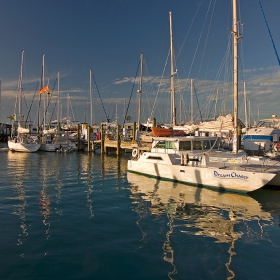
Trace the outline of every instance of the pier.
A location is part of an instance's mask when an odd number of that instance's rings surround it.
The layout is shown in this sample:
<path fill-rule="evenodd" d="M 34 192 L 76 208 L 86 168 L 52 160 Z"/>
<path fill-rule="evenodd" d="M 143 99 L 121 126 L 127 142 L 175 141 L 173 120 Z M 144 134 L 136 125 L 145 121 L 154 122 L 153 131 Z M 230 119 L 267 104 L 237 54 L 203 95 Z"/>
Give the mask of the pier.
<path fill-rule="evenodd" d="M 102 125 L 101 124 L 101 128 L 100 139 L 92 140 L 88 141 L 86 150 L 89 152 L 91 151 L 94 152 L 100 149 L 100 152 L 106 154 L 110 152 L 110 151 L 114 151 L 117 155 L 118 154 L 122 151 L 132 153 L 133 149 L 137 149 L 137 152 L 147 151 L 151 149 L 151 141 L 145 140 L 147 141 L 137 141 L 135 138 L 136 125 L 134 123 L 132 131 L 132 136 L 131 134 L 132 139 L 128 138 L 129 139 L 124 139 L 120 134 L 120 129 L 118 125 L 117 130 L 115 134 L 111 134 L 109 135 L 104 133 L 104 129 Z M 90 131 L 90 125 L 87 130 Z"/>

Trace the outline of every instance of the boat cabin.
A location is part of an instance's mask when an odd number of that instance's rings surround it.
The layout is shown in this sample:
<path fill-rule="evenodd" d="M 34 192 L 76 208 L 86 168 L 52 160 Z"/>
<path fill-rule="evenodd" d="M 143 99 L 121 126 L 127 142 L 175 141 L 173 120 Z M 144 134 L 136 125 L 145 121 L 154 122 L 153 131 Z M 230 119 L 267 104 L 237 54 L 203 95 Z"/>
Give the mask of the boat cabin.
<path fill-rule="evenodd" d="M 221 139 L 218 137 L 204 137 L 188 136 L 186 137 L 181 137 L 175 138 L 171 137 L 165 138 L 161 137 L 153 139 L 152 148 L 152 152 L 176 153 L 185 152 L 187 151 L 195 153 L 197 152 L 201 153 L 202 152 L 206 152 L 210 150 L 222 150 L 221 145 Z"/>

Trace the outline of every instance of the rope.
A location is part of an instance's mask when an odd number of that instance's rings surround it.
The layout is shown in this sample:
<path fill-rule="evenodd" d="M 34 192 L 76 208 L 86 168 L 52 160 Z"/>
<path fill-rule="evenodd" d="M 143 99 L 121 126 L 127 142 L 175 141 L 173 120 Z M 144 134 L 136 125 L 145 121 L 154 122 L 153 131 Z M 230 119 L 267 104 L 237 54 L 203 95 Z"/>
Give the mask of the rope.
<path fill-rule="evenodd" d="M 125 120 L 126 120 L 129 107 L 132 96 L 133 90 L 134 92 L 135 82 L 137 77 L 140 64 L 140 59 L 138 65 L 137 70 L 135 76 L 133 85 L 129 100 L 128 105 L 126 109 L 126 111 L 124 120 L 123 127 L 125 124 Z"/>
<path fill-rule="evenodd" d="M 258 0 L 263 16 L 268 30 L 271 40 L 273 47 L 278 61 L 279 67 L 280 65 L 280 60 L 275 46 L 274 41 L 272 37 L 272 34 L 271 34 L 269 26 L 265 16 L 264 11 L 261 4 L 260 0 Z"/>
<path fill-rule="evenodd" d="M 46 107 L 45 114 L 44 113 L 41 125 L 42 126 L 44 122 L 44 119 L 46 115 L 51 99 L 51 98 L 53 94 L 54 90 L 57 80 L 56 78 L 54 85 L 53 84 L 53 88 L 49 98 L 48 99 L 48 103 Z M 57 99 L 52 113 L 51 117 L 49 121 L 51 123 L 52 118 L 55 110 L 58 99 Z"/>
<path fill-rule="evenodd" d="M 29 108 L 29 111 L 28 111 L 26 119 L 25 124 L 26 125 L 27 120 L 30 114 L 31 108 L 33 104 L 36 92 L 37 92 L 38 86 L 38 82 L 33 96 L 33 98 L 31 104 Z"/>
<path fill-rule="evenodd" d="M 105 108 L 100 94 L 98 89 L 96 81 L 93 74 L 92 75 L 92 76 L 94 80 L 95 85 L 100 99 L 104 112 L 108 123 L 110 122 L 110 120 L 105 110 Z"/>

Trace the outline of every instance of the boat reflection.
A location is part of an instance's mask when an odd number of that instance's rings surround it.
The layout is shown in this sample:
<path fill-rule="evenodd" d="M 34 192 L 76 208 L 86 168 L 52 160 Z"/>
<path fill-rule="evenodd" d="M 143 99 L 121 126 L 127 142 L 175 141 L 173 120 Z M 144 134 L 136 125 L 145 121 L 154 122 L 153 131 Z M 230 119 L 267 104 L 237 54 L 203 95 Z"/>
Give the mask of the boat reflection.
<path fill-rule="evenodd" d="M 24 244 L 28 235 L 26 220 L 27 194 L 26 196 L 24 181 L 28 180 L 30 163 L 28 159 L 29 159 L 29 154 L 25 153 L 14 153 L 9 151 L 7 155 L 8 160 L 7 163 L 7 170 L 8 174 L 12 174 L 11 179 L 11 187 L 14 191 L 15 195 L 12 199 L 13 199 L 14 211 L 11 213 L 19 217 L 20 221 L 20 231 L 18 235 L 17 245 L 19 246 Z M 22 252 L 20 257 L 24 257 L 24 252 Z"/>
<path fill-rule="evenodd" d="M 183 184 L 159 180 L 131 173 L 127 173 L 127 177 L 128 181 L 131 185 L 131 197 L 137 205 L 141 219 L 137 222 L 139 226 L 143 215 L 143 201 L 148 202 L 150 214 L 160 216 L 166 216 L 168 220 L 163 247 L 163 259 L 172 265 L 172 271 L 169 272 L 168 277 L 173 280 L 172 275 L 178 273 L 178 269 L 175 264 L 175 249 L 173 248 L 179 241 L 174 242 L 174 239 L 185 234 L 189 236 L 208 238 L 204 242 L 210 242 L 211 246 L 214 244 L 228 244 L 226 251 L 228 256 L 224 262 L 228 279 L 233 279 L 235 276 L 234 270 L 230 268 L 232 260 L 236 254 L 235 249 L 235 245 L 236 241 L 242 238 L 246 242 L 251 242 L 259 239 L 270 238 L 257 232 L 255 228 L 250 228 L 250 221 L 262 227 L 262 222 L 266 225 L 273 224 L 273 219 L 270 213 L 263 210 L 259 202 L 248 195 L 242 195 L 231 193 L 220 193 L 204 188 L 190 186 Z M 146 234 L 140 226 L 144 239 Z M 210 240 L 214 238 L 214 243 Z M 170 236 L 173 235 L 172 241 Z M 260 232 L 263 232 L 263 227 Z M 184 244 L 179 245 L 184 247 Z"/>
<path fill-rule="evenodd" d="M 51 206 L 51 199 L 49 194 L 48 193 L 48 177 L 50 173 L 51 169 L 49 166 L 47 158 L 43 156 L 40 159 L 39 165 L 40 167 L 38 171 L 39 175 L 40 174 L 39 178 L 40 184 L 42 187 L 38 197 L 40 209 L 40 213 L 43 218 L 42 222 L 45 227 L 46 240 L 50 237 L 50 230 L 51 222 L 50 224 Z"/>

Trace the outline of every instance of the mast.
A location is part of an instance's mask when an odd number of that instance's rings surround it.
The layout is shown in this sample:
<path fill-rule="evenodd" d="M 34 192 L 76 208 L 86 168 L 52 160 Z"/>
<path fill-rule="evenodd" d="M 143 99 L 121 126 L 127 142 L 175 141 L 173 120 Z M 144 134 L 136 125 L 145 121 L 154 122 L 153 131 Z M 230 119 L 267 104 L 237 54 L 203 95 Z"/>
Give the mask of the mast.
<path fill-rule="evenodd" d="M 172 23 L 172 13 L 170 10 L 169 14 L 170 28 L 170 45 L 171 63 L 171 75 L 170 73 L 171 79 L 171 125 L 174 126 L 176 125 L 176 121 L 175 104 L 175 89 L 174 76 L 177 72 L 176 70 L 175 72 L 174 59 L 174 47 L 173 42 Z"/>
<path fill-rule="evenodd" d="M 58 100 L 57 104 L 58 102 L 58 107 L 57 116 L 58 124 L 60 124 L 60 72 L 58 72 Z"/>
<path fill-rule="evenodd" d="M 45 84 L 44 80 L 45 72 L 45 54 L 43 54 L 42 63 L 42 81 L 41 81 L 42 83 L 41 88 L 43 89 Z M 44 113 L 43 117 L 44 121 L 44 126 L 43 126 L 45 130 L 46 124 L 46 98 L 44 98 Z"/>
<path fill-rule="evenodd" d="M 1 122 L 2 112 L 2 107 L 1 94 L 1 79 L 0 82 L 0 120 Z"/>
<path fill-rule="evenodd" d="M 214 116 L 214 120 L 216 120 L 217 105 L 218 99 L 219 89 L 218 88 L 216 95 L 215 105 Z"/>
<path fill-rule="evenodd" d="M 245 114 L 245 123 L 246 133 L 248 129 L 248 120 L 247 105 L 247 97 L 246 90 L 245 81 L 244 83 L 244 98 Z"/>
<path fill-rule="evenodd" d="M 70 123 L 70 96 L 68 92 L 67 97 L 67 118 Z"/>
<path fill-rule="evenodd" d="M 238 140 L 237 142 L 238 136 L 238 41 L 242 38 L 239 34 L 238 28 L 237 13 L 237 0 L 232 0 L 233 16 L 233 28 L 232 32 L 233 36 L 233 66 L 233 89 L 234 117 L 234 125 L 233 146 L 233 153 L 237 154 L 238 150 Z"/>
<path fill-rule="evenodd" d="M 116 110 L 115 108 L 116 112 L 116 123 L 118 126 L 118 110 L 117 112 L 118 107 L 117 106 L 117 102 L 115 106 L 116 106 Z"/>
<path fill-rule="evenodd" d="M 137 90 L 138 96 L 138 118 L 137 125 L 138 131 L 140 131 L 141 119 L 141 111 L 142 89 L 143 73 L 143 61 L 144 55 L 143 51 L 140 55 L 140 78 L 139 89 Z"/>
<path fill-rule="evenodd" d="M 19 86 L 19 100 L 18 98 L 19 102 L 19 122 L 21 122 L 22 118 L 22 75 L 23 69 L 24 53 L 24 48 L 22 51 L 21 65 L 20 69 Z"/>
<path fill-rule="evenodd" d="M 193 96 L 193 79 L 191 79 L 191 126 L 194 122 L 194 111 Z"/>
<path fill-rule="evenodd" d="M 90 125 L 94 124 L 93 123 L 93 111 L 92 96 L 92 71 L 90 68 Z"/>

